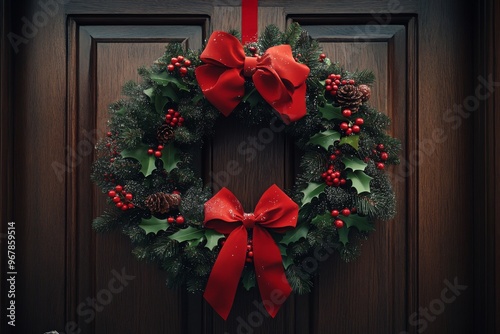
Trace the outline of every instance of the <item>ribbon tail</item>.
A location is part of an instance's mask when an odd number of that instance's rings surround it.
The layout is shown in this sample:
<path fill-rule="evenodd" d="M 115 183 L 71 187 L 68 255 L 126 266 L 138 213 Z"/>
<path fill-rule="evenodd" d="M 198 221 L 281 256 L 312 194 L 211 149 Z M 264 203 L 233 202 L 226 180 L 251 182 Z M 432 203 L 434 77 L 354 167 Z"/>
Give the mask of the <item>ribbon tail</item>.
<path fill-rule="evenodd" d="M 254 262 L 257 280 L 263 304 L 269 314 L 274 318 L 278 312 L 282 304 L 286 301 L 292 290 L 286 278 L 284 270 L 280 251 L 274 240 L 267 230 L 256 226 L 253 230 Z"/>
<path fill-rule="evenodd" d="M 204 293 L 204 297 L 217 313 L 226 321 L 232 307 L 243 268 L 244 268 L 246 255 L 247 233 L 245 227 L 241 226 L 232 231 L 221 250 L 213 267 Z"/>

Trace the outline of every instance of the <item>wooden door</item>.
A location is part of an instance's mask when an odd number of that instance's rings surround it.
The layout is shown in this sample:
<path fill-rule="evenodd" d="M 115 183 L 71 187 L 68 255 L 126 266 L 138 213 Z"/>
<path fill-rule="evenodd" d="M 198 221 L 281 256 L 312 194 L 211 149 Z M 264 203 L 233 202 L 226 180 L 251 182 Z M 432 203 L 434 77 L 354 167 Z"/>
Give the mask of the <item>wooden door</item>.
<path fill-rule="evenodd" d="M 68 333 L 412 333 L 473 333 L 476 305 L 483 303 L 486 298 L 473 282 L 474 273 L 483 268 L 474 263 L 473 185 L 465 181 L 473 172 L 471 126 L 451 126 L 449 119 L 465 120 L 452 104 L 462 102 L 474 89 L 472 36 L 467 24 L 468 1 L 280 1 L 259 1 L 259 30 L 272 23 L 283 29 L 292 22 L 299 22 L 322 45 L 328 56 L 351 70 L 371 68 L 377 76 L 372 103 L 392 117 L 391 134 L 401 139 L 403 145 L 402 164 L 390 171 L 397 196 L 398 215 L 391 221 L 377 224 L 377 229 L 362 246 L 361 257 L 353 263 L 344 263 L 335 255 L 322 262 L 312 294 L 291 296 L 274 320 L 264 316 L 252 301 L 259 300 L 257 292 L 239 289 L 230 318 L 225 322 L 203 301 L 202 295 L 170 290 L 164 285 L 165 274 L 154 265 L 135 260 L 129 238 L 116 232 L 97 236 L 91 229 L 91 220 L 102 212 L 104 199 L 89 180 L 95 137 L 105 133 L 108 104 L 121 97 L 121 84 L 139 78 L 135 69 L 142 65 L 148 66 L 161 55 L 167 42 L 182 42 L 188 48 L 199 49 L 212 30 L 241 29 L 240 1 L 98 1 L 3 1 L 14 33 L 23 37 L 3 63 L 12 64 L 10 104 L 5 103 L 14 126 L 11 131 L 13 160 L 8 170 L 14 182 L 2 181 L 2 189 L 9 189 L 12 211 L 9 221 L 16 221 L 18 269 L 16 303 L 17 327 L 2 326 L 13 333 L 43 333 L 52 330 Z M 227 185 L 248 209 L 253 207 L 264 190 L 273 182 L 284 188 L 292 185 L 295 168 L 293 149 L 287 137 L 279 133 L 251 164 L 246 165 L 235 144 L 257 134 L 257 128 L 246 128 L 230 120 L 222 120 L 213 141 L 205 148 L 209 157 L 203 171 L 207 177 L 225 169 L 227 160 L 238 160 L 245 168 L 238 178 L 229 178 Z M 442 303 L 443 289 L 455 283 L 468 288 L 458 291 L 454 302 Z M 109 292 L 119 276 L 124 287 Z M 32 32 L 26 22 L 34 24 Z"/>

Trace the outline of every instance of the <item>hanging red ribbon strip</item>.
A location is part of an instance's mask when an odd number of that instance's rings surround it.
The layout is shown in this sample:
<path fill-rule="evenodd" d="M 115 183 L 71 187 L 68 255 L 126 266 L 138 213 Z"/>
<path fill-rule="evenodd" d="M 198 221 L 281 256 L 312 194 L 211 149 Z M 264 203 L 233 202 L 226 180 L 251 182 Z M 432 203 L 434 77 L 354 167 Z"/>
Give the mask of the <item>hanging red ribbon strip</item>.
<path fill-rule="evenodd" d="M 257 90 L 264 100 L 270 104 L 281 116 L 284 122 L 288 124 L 301 118 L 306 114 L 306 80 L 310 71 L 308 67 L 295 61 L 292 52 L 290 45 L 282 45 L 271 47 L 260 57 L 246 57 L 242 46 L 234 36 L 221 31 L 216 31 L 211 36 L 200 58 L 205 64 L 197 67 L 195 71 L 197 80 L 207 100 L 227 117 L 245 96 L 245 77 L 251 78 Z"/>
<path fill-rule="evenodd" d="M 241 43 L 244 45 L 251 42 L 255 42 L 257 40 L 258 26 L 258 0 L 242 0 L 242 9 L 241 13 L 242 27 L 242 39 Z"/>
<path fill-rule="evenodd" d="M 206 228 L 213 229 L 228 236 L 213 267 L 203 296 L 222 318 L 226 320 L 230 312 L 245 263 L 248 239 L 248 230 L 252 230 L 253 260 L 258 285 L 263 304 L 269 314 L 274 317 L 292 290 L 286 278 L 279 249 L 268 230 L 272 228 L 274 232 L 282 233 L 296 226 L 298 215 L 298 205 L 294 202 L 276 185 L 272 185 L 262 196 L 255 209 L 254 213 L 244 213 L 242 206 L 233 193 L 224 188 L 204 204 L 205 217 L 204 222 Z"/>

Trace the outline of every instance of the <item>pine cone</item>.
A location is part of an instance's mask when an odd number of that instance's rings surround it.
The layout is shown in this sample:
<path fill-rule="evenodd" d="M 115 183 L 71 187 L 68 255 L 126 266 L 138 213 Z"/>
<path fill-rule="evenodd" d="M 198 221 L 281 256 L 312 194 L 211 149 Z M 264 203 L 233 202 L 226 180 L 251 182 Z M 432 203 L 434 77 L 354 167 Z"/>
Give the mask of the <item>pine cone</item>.
<path fill-rule="evenodd" d="M 337 92 L 337 101 L 343 109 L 350 109 L 353 113 L 357 112 L 362 102 L 362 96 L 363 94 L 359 91 L 357 86 L 349 84 L 340 87 Z"/>
<path fill-rule="evenodd" d="M 362 102 L 365 102 L 369 100 L 371 96 L 371 91 L 370 87 L 364 84 L 358 86 L 358 90 L 362 93 L 362 98 L 361 96 Z"/>
<path fill-rule="evenodd" d="M 180 195 L 176 194 L 169 194 L 160 192 L 151 195 L 146 198 L 145 202 L 146 208 L 147 206 L 152 213 L 166 213 L 170 211 L 170 210 L 179 206 L 181 199 Z"/>
<path fill-rule="evenodd" d="M 171 139 L 174 137 L 174 133 L 173 129 L 170 125 L 166 124 L 162 124 L 162 125 L 157 131 L 157 139 L 160 144 L 165 144 Z"/>

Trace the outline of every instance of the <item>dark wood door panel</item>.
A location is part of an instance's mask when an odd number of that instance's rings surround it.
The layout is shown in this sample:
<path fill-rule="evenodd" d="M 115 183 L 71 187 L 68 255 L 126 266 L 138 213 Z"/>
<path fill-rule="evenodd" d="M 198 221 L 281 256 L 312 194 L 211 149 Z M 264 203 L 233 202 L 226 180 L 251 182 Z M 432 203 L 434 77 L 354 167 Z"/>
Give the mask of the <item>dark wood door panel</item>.
<path fill-rule="evenodd" d="M 90 155 L 82 160 L 73 181 L 76 187 L 70 189 L 71 199 L 69 211 L 73 219 L 68 241 L 74 251 L 70 264 L 75 273 L 72 287 L 76 289 L 69 291 L 71 311 L 83 331 L 100 333 L 111 332 L 129 333 L 168 331 L 181 332 L 183 323 L 182 311 L 183 303 L 181 292 L 165 288 L 165 275 L 154 265 L 140 262 L 132 256 L 130 240 L 118 232 L 102 235 L 95 235 L 91 228 L 90 222 L 104 211 L 105 197 L 89 180 L 90 166 L 94 157 Z M 204 20 L 199 20 L 199 25 L 102 25 L 107 23 L 100 18 L 97 25 L 92 25 L 92 20 L 87 16 L 83 24 L 76 18 L 69 24 L 73 34 L 70 41 L 75 54 L 70 65 L 72 76 L 70 80 L 70 127 L 75 149 L 90 136 L 103 137 L 107 131 L 108 105 L 122 97 L 122 85 L 128 81 L 141 81 L 136 68 L 150 65 L 163 54 L 165 46 L 172 42 L 182 42 L 186 48 L 200 48 L 204 34 Z M 110 295 L 103 292 L 117 273 L 125 273 L 130 280 L 120 293 Z M 97 311 L 91 312 L 91 307 L 81 304 L 88 297 L 97 299 Z M 117 18 L 110 18 L 109 24 Z"/>

